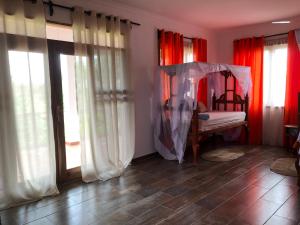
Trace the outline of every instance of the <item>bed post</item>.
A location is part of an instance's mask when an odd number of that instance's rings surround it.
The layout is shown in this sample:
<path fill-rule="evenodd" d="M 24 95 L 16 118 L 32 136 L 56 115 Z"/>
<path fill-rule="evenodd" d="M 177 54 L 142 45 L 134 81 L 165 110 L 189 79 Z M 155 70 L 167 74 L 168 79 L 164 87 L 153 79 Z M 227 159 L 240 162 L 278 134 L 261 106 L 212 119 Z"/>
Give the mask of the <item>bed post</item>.
<path fill-rule="evenodd" d="M 245 112 L 246 114 L 245 121 L 247 121 L 247 124 L 245 124 L 246 140 L 246 144 L 249 144 L 249 133 L 248 118 L 248 114 L 249 110 L 248 112 L 249 106 L 249 99 L 248 92 L 245 96 Z"/>
<path fill-rule="evenodd" d="M 193 163 L 196 164 L 198 159 L 198 150 L 199 146 L 198 137 L 198 128 L 199 130 L 198 123 L 199 123 L 198 118 L 198 106 L 193 112 L 192 121 L 191 126 L 192 124 L 191 131 L 191 138 L 193 154 Z"/>
<path fill-rule="evenodd" d="M 225 86 L 224 99 L 224 110 L 227 111 L 227 103 L 226 105 L 227 100 L 228 88 L 228 76 L 229 76 L 227 72 L 228 71 L 224 71 L 225 82 Z"/>
<path fill-rule="evenodd" d="M 214 91 L 212 102 L 212 110 L 216 110 L 216 96 Z"/>
<path fill-rule="evenodd" d="M 245 111 L 246 115 L 245 120 L 248 121 L 248 113 L 249 105 L 249 101 L 248 92 L 245 96 Z"/>
<path fill-rule="evenodd" d="M 236 94 L 236 78 L 237 77 L 233 76 L 234 82 L 233 96 L 234 99 Z M 234 111 L 236 111 L 236 103 L 235 98 L 234 100 Z"/>

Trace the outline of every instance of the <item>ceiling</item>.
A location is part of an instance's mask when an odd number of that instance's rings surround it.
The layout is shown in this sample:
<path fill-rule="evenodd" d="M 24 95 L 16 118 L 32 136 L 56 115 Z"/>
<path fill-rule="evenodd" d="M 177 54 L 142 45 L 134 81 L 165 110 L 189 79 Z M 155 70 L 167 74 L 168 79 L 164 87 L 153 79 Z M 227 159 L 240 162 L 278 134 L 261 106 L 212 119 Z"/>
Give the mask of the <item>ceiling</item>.
<path fill-rule="evenodd" d="M 215 29 L 219 29 L 266 22 L 283 19 L 300 15 L 300 0 L 113 0 L 113 1 L 151 12 L 171 18 L 208 28 Z"/>

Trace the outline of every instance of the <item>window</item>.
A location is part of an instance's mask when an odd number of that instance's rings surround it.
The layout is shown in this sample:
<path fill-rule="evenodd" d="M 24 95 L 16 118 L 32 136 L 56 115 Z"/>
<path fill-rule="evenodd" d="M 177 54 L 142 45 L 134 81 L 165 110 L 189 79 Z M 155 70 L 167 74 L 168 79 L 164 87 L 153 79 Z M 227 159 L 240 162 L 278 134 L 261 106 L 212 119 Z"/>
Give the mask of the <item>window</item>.
<path fill-rule="evenodd" d="M 183 61 L 184 63 L 193 62 L 193 45 L 191 40 L 189 39 L 184 39 L 184 56 Z"/>
<path fill-rule="evenodd" d="M 285 100 L 286 81 L 287 59 L 287 44 L 275 44 L 277 45 L 265 46 L 264 51 L 264 59 L 263 78 L 263 97 L 264 105 L 267 106 L 283 107 Z"/>
<path fill-rule="evenodd" d="M 22 147 L 19 153 L 19 176 L 21 176 L 21 170 L 24 178 L 29 180 L 49 174 L 50 168 L 48 161 L 41 158 L 45 157 L 49 157 L 49 134 L 51 129 L 51 123 L 49 123 L 48 113 L 48 95 L 46 87 L 47 83 L 45 70 L 44 57 L 43 53 L 9 50 L 9 61 L 11 80 L 12 81 L 13 99 L 16 123 L 18 145 Z M 43 167 L 38 164 L 38 160 L 43 161 Z M 37 163 L 31 163 L 29 159 L 35 159 Z"/>
<path fill-rule="evenodd" d="M 184 63 L 193 62 L 193 44 L 191 40 L 189 39 L 184 39 L 184 56 L 183 61 Z M 186 85 L 190 88 L 189 89 L 186 94 L 190 97 L 195 97 L 195 91 L 196 87 L 194 83 L 195 83 L 193 79 L 190 79 L 188 82 L 192 83 L 194 85 Z"/>
<path fill-rule="evenodd" d="M 73 42 L 73 31 L 71 26 L 62 25 L 50 23 L 47 23 L 46 26 L 46 33 L 47 39 L 56 40 L 62 41 Z"/>
<path fill-rule="evenodd" d="M 285 101 L 286 80 L 287 60 L 287 44 L 275 43 L 277 44 L 267 44 L 264 48 L 264 55 L 263 78 L 263 140 L 263 144 L 274 146 L 282 146 L 283 128 L 284 107 Z"/>

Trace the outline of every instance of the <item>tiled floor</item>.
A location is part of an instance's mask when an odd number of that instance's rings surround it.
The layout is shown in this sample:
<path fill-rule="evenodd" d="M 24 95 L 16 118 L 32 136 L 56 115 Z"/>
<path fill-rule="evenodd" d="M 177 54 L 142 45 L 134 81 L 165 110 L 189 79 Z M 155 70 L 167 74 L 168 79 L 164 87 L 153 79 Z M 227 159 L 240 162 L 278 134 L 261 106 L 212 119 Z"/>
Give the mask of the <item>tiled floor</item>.
<path fill-rule="evenodd" d="M 2 219 L 2 224 L 9 225 L 29 223 L 31 225 L 67 225 L 106 224 L 113 225 L 117 224 L 124 225 L 134 224 L 189 225 L 212 225 L 217 224 L 246 225 L 285 225 L 298 224 L 300 220 L 300 193 L 296 184 L 296 178 L 281 176 L 270 171 L 269 167 L 272 161 L 276 158 L 289 155 L 284 149 L 265 147 L 249 147 L 245 156 L 230 162 L 217 163 L 200 160 L 199 165 L 195 166 L 189 162 L 185 162 L 181 165 L 156 157 L 135 163 L 127 169 L 122 177 L 103 182 L 96 182 L 88 184 L 75 183 L 61 190 L 61 194 L 55 197 L 46 198 L 40 201 L 0 212 Z"/>

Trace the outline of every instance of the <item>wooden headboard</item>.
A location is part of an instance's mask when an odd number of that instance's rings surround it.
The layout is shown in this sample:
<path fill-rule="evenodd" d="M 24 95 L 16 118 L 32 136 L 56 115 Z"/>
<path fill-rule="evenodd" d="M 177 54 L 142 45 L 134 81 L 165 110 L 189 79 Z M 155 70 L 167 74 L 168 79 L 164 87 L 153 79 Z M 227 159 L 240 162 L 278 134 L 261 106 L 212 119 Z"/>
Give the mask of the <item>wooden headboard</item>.
<path fill-rule="evenodd" d="M 226 111 L 229 109 L 228 105 L 233 105 L 233 110 L 236 111 L 240 109 L 241 111 L 245 111 L 246 115 L 245 119 L 247 122 L 248 118 L 248 114 L 249 100 L 248 94 L 245 95 L 244 99 L 239 95 L 235 92 L 237 92 L 236 79 L 231 72 L 232 71 L 222 71 L 221 73 L 225 78 L 225 90 L 223 94 L 218 98 L 217 99 L 215 93 L 214 93 L 212 101 L 212 109 L 215 110 L 219 111 L 220 109 L 220 105 L 223 105 L 223 109 Z M 228 89 L 228 81 L 231 76 L 234 80 L 233 89 Z M 232 96 L 233 97 L 229 98 L 229 93 L 232 92 Z M 240 106 L 240 108 L 238 107 L 236 106 Z"/>

